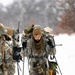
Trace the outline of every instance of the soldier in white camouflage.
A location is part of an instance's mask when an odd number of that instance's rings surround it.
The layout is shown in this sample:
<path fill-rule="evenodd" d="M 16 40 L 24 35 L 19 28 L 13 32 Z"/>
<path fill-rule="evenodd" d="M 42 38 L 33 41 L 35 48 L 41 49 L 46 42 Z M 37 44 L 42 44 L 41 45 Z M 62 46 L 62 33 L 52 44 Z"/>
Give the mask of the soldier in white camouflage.
<path fill-rule="evenodd" d="M 11 41 L 11 33 L 10 28 L 7 28 L 3 26 L 4 25 L 0 23 L 0 75 L 14 75 L 15 71 L 15 65 L 14 61 L 12 57 L 12 46 L 11 48 L 12 45 L 10 41 Z"/>
<path fill-rule="evenodd" d="M 52 40 L 50 40 L 47 38 L 45 37 L 44 39 L 44 33 L 41 32 L 43 31 L 41 27 L 37 25 L 34 26 L 31 36 L 32 35 L 28 40 L 27 38 L 27 44 L 22 45 L 25 46 L 26 45 L 27 46 L 25 50 L 25 56 L 27 56 L 29 60 L 29 74 L 32 75 L 50 75 L 49 71 L 48 56 L 51 55 L 52 56 L 52 60 L 53 59 L 56 53 L 56 50 L 51 41 Z M 49 44 L 50 42 L 50 46 Z"/>

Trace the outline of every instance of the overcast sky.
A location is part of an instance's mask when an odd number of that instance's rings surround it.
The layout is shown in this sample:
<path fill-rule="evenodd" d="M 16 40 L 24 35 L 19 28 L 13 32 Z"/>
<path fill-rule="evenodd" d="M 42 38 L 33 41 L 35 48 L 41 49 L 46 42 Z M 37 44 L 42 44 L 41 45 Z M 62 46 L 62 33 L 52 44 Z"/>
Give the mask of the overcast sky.
<path fill-rule="evenodd" d="M 2 6 L 6 6 L 12 4 L 14 0 L 0 0 L 0 3 L 4 5 Z"/>

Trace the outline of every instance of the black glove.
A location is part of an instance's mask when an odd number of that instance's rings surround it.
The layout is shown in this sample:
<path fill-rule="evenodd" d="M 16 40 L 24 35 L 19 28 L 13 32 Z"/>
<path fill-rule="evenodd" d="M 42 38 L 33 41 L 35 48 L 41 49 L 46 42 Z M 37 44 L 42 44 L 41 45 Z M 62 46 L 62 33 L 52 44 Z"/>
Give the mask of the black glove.
<path fill-rule="evenodd" d="M 22 61 L 22 56 L 20 55 L 21 49 L 20 47 L 14 46 L 13 49 L 13 59 L 17 61 L 18 63 L 21 59 Z"/>
<path fill-rule="evenodd" d="M 47 42 L 50 47 L 50 48 L 54 48 L 54 47 L 51 40 L 49 38 Z"/>
<path fill-rule="evenodd" d="M 14 46 L 13 48 L 13 52 L 16 53 L 17 52 L 21 52 L 21 47 Z"/>
<path fill-rule="evenodd" d="M 50 59 L 53 60 L 55 57 L 55 55 L 50 55 Z"/>
<path fill-rule="evenodd" d="M 27 47 L 27 42 L 23 42 L 22 44 L 23 50 Z"/>
<path fill-rule="evenodd" d="M 18 63 L 21 59 L 22 61 L 22 57 L 21 54 L 17 53 L 13 54 L 13 59 L 17 61 Z"/>

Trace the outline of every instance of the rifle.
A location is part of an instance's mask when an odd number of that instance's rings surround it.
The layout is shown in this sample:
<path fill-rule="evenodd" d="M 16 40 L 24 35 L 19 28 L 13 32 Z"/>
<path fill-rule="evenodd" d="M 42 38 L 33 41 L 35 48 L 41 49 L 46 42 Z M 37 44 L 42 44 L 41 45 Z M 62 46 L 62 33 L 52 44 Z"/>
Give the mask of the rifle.
<path fill-rule="evenodd" d="M 21 50 L 21 49 L 18 44 L 15 43 L 18 42 L 19 44 L 19 26 L 20 22 L 18 22 L 18 29 L 17 30 L 13 30 L 13 56 L 14 56 L 13 59 L 16 60 L 14 54 L 15 56 L 15 54 L 20 52 Z M 18 35 L 16 39 L 15 36 L 17 35 Z M 18 58 L 18 57 L 17 56 L 17 58 Z"/>
<path fill-rule="evenodd" d="M 17 31 L 18 35 L 17 41 L 19 42 L 19 36 L 20 30 L 19 32 L 20 21 L 18 21 L 18 27 Z"/>
<path fill-rule="evenodd" d="M 20 67 L 19 69 L 19 63 L 21 59 L 22 61 L 22 58 L 20 54 L 21 49 L 18 44 L 15 43 L 18 42 L 19 44 L 19 26 L 20 22 L 18 22 L 18 29 L 17 30 L 13 30 L 13 59 L 16 60 L 17 64 L 17 68 L 18 74 L 19 75 L 19 71 Z M 18 35 L 16 39 L 15 36 L 17 35 Z M 16 34 L 15 35 L 15 33 L 16 33 Z"/>

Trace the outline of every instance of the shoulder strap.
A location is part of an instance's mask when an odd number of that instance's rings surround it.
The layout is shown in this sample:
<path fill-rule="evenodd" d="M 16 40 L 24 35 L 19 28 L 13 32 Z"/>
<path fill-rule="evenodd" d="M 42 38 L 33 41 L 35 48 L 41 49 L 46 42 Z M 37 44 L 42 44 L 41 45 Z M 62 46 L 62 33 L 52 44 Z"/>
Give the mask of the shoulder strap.
<path fill-rule="evenodd" d="M 33 45 L 32 40 L 32 36 L 30 40 L 31 48 L 31 54 L 32 56 L 33 47 L 32 47 Z"/>
<path fill-rule="evenodd" d="M 44 45 L 43 50 L 46 50 L 47 42 L 45 38 L 43 38 L 44 40 Z"/>
<path fill-rule="evenodd" d="M 5 51 L 4 50 L 5 44 L 4 40 L 1 47 L 2 59 L 2 65 L 3 63 L 2 68 L 3 74 L 5 71 L 5 61 L 4 63 L 5 57 Z"/>

